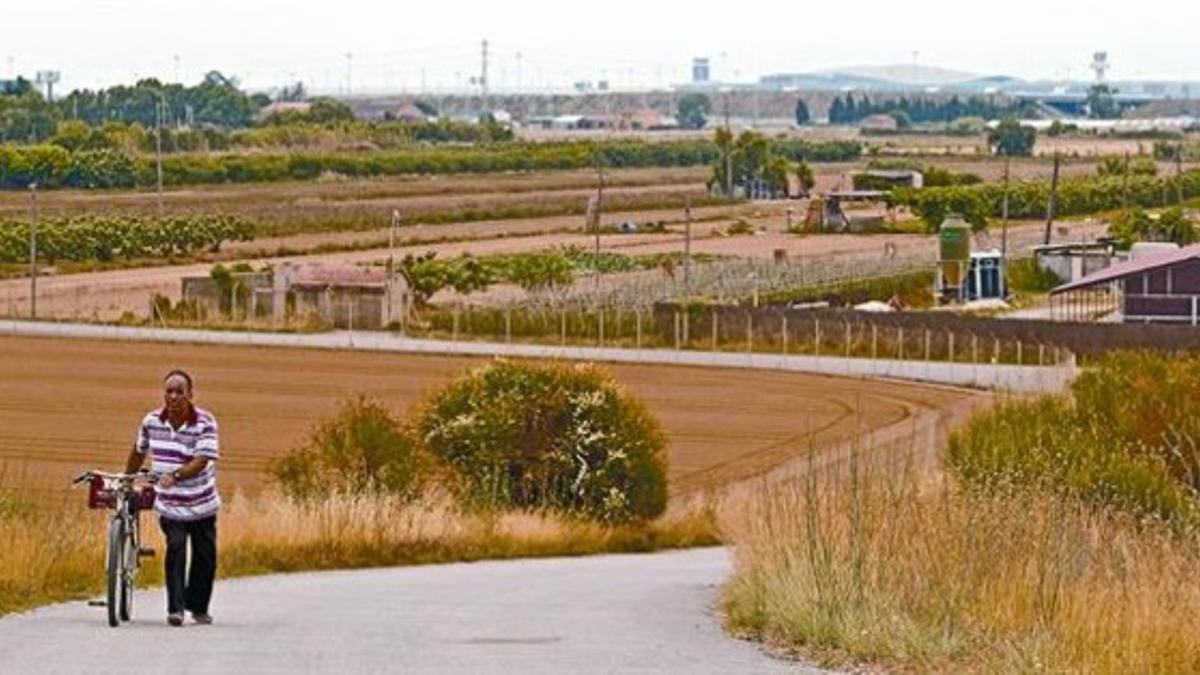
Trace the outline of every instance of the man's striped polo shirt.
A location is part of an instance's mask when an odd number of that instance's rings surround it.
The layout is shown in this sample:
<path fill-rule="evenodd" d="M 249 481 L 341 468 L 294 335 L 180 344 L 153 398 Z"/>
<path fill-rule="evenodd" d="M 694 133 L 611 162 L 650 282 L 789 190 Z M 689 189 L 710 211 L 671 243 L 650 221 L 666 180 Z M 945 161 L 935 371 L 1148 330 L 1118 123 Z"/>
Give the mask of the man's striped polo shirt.
<path fill-rule="evenodd" d="M 182 467 L 197 457 L 205 457 L 210 460 L 205 469 L 197 476 L 180 481 L 169 489 L 158 487 L 155 508 L 162 516 L 172 520 L 191 521 L 210 517 L 219 510 L 221 503 L 216 487 L 216 461 L 219 455 L 217 420 L 209 412 L 193 406 L 189 417 L 179 429 L 173 428 L 168 421 L 166 409 L 149 412 L 143 419 L 136 444 L 136 450 L 142 454 L 151 453 L 153 471 L 166 473 Z"/>

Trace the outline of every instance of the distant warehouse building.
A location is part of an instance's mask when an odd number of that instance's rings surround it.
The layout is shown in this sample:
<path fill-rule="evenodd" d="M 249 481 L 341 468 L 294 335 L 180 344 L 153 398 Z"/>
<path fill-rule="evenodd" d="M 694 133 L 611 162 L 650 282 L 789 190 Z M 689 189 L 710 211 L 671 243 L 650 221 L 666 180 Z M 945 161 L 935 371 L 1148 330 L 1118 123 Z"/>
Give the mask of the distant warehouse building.
<path fill-rule="evenodd" d="M 1055 288 L 1051 293 L 1051 309 L 1053 317 L 1060 320 L 1089 320 L 1107 315 L 1126 323 L 1166 323 L 1200 325 L 1200 243 L 1181 248 L 1158 250 L 1146 257 L 1134 257 Z"/>

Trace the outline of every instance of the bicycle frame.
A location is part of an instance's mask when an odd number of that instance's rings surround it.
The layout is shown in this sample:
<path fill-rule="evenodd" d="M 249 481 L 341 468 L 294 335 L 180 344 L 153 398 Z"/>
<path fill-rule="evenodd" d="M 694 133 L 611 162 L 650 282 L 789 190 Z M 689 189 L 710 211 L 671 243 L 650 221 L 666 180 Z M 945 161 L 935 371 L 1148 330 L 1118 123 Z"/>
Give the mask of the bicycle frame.
<path fill-rule="evenodd" d="M 142 555 L 152 555 L 154 551 L 141 548 L 140 515 L 140 492 L 134 488 L 137 482 L 152 484 L 157 481 L 157 475 L 143 470 L 132 474 L 113 474 L 97 471 L 89 471 L 76 478 L 74 483 L 90 482 L 94 495 L 101 490 L 110 491 L 115 502 L 111 505 L 113 514 L 109 520 L 106 542 L 106 599 L 103 603 L 107 608 L 109 626 L 116 627 L 123 621 L 129 621 L 132 614 L 133 593 Z"/>

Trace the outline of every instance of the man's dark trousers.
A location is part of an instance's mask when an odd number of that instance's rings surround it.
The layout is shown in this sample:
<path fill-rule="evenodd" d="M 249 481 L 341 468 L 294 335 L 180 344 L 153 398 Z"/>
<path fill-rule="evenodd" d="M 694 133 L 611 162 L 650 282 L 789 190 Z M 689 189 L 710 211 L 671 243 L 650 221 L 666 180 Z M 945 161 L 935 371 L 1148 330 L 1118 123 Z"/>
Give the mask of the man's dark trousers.
<path fill-rule="evenodd" d="M 216 570 L 216 515 L 195 521 L 181 521 L 160 517 L 160 525 L 168 543 L 165 559 L 165 571 L 168 600 L 168 613 L 182 613 L 185 609 L 195 614 L 207 614 Z M 187 541 L 191 542 L 191 569 L 187 570 Z"/>

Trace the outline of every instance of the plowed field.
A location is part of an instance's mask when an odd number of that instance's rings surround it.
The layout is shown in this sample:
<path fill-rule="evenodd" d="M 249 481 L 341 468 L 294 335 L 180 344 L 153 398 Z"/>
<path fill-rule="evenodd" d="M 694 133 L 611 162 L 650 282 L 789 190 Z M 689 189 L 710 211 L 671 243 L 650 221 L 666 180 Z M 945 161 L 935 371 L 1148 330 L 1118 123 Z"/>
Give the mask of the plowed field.
<path fill-rule="evenodd" d="M 158 404 L 160 375 L 172 367 L 187 367 L 197 378 L 197 403 L 215 412 L 222 429 L 221 483 L 224 490 L 258 488 L 263 484 L 265 463 L 301 443 L 312 426 L 348 397 L 363 395 L 378 399 L 401 415 L 425 393 L 481 359 L 213 345 L 197 346 L 0 337 L 0 482 L 25 489 L 58 491 L 76 471 L 95 466 L 116 469 L 122 465 L 142 414 Z M 755 475 L 795 455 L 906 419 L 918 410 L 948 406 L 971 394 L 914 385 L 751 370 L 609 365 L 617 379 L 644 400 L 663 425 L 669 440 L 669 466 L 673 493 L 678 494 Z"/>

